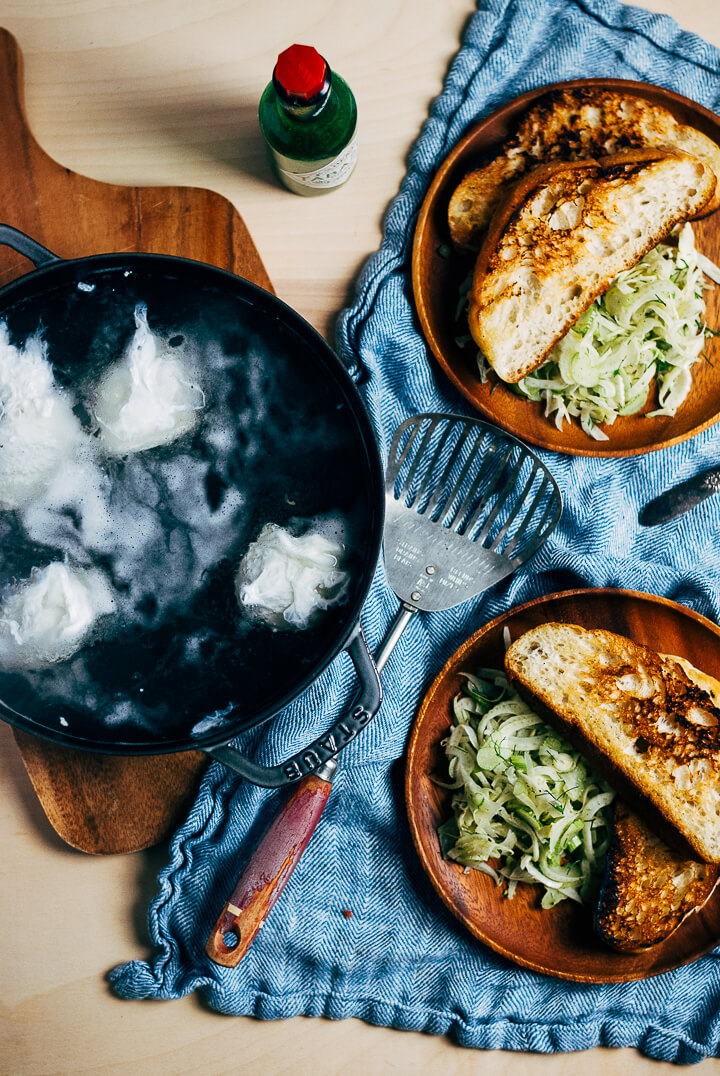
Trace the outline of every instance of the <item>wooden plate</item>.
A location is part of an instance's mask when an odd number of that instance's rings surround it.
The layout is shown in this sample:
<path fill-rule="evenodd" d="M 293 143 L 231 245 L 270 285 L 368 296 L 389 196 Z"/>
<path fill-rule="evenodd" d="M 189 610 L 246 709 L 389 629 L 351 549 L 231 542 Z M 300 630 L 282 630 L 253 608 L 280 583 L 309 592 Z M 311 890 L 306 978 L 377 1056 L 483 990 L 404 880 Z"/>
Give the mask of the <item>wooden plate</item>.
<path fill-rule="evenodd" d="M 450 243 L 447 216 L 449 197 L 467 172 L 475 168 L 484 154 L 505 140 L 513 131 L 520 116 L 539 98 L 550 91 L 572 87 L 599 87 L 630 92 L 668 109 L 681 123 L 692 125 L 720 144 L 720 118 L 688 98 L 661 88 L 628 80 L 588 79 L 559 83 L 533 90 L 503 105 L 466 134 L 441 165 L 424 200 L 416 226 L 412 263 L 413 290 L 421 327 L 431 351 L 452 382 L 482 415 L 529 443 L 566 454 L 601 457 L 627 456 L 649 452 L 683 441 L 709 427 L 720 419 L 720 340 L 709 338 L 706 349 L 709 361 L 695 366 L 693 391 L 674 417 L 645 418 L 643 414 L 618 419 L 606 430 L 611 440 L 599 443 L 585 435 L 576 422 L 566 423 L 561 431 L 543 415 L 541 406 L 517 396 L 508 386 L 494 376 L 483 386 L 478 379 L 474 346 L 460 347 L 454 342 L 458 329 L 455 320 L 459 284 L 472 272 L 474 257 L 442 256 L 438 249 Z M 693 224 L 698 248 L 712 260 L 720 264 L 720 213 Z M 706 292 L 707 324 L 720 328 L 720 289 L 713 287 Z M 652 410 L 657 404 L 651 399 L 644 410 Z"/>
<path fill-rule="evenodd" d="M 450 911 L 482 942 L 512 961 L 535 971 L 574 981 L 596 983 L 628 981 L 650 977 L 695 960 L 720 942 L 720 889 L 666 941 L 643 953 L 623 955 L 606 948 L 594 934 L 591 910 L 567 901 L 545 911 L 540 908 L 538 887 L 522 883 L 511 901 L 491 878 L 476 871 L 465 874 L 462 867 L 442 858 L 436 828 L 450 816 L 450 793 L 433 783 L 432 776 L 443 778 L 447 771 L 440 742 L 450 728 L 452 699 L 461 686 L 460 672 L 482 666 L 503 668 L 503 630 L 507 625 L 513 639 L 532 627 L 548 621 L 576 623 L 588 628 L 605 627 L 658 650 L 683 657 L 713 676 L 720 677 L 720 629 L 704 617 L 674 602 L 633 591 L 599 589 L 566 591 L 521 605 L 485 625 L 462 645 L 439 673 L 423 702 L 411 733 L 406 770 L 406 801 L 413 840 L 431 882 Z"/>

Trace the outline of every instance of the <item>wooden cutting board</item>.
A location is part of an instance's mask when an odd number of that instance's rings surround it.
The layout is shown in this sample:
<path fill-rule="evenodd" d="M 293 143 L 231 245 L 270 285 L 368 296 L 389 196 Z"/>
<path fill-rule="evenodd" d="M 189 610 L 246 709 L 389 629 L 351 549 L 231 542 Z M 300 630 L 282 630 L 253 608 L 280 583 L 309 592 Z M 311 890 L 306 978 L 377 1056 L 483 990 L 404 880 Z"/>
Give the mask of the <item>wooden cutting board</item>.
<path fill-rule="evenodd" d="M 0 221 L 22 230 L 61 257 L 69 258 L 111 251 L 138 251 L 182 255 L 232 271 L 273 292 L 259 254 L 240 216 L 230 202 L 213 191 L 183 187 L 126 187 L 103 183 L 75 173 L 50 158 L 37 143 L 28 127 L 23 104 L 22 58 L 14 37 L 0 28 L 0 157 L 3 173 L 0 188 Z M 208 757 L 198 752 L 136 758 L 91 754 L 61 747 L 16 731 L 15 736 L 30 778 L 50 822 L 63 840 L 78 850 L 98 854 L 127 853 L 152 846 L 168 836 L 187 812 Z M 33 267 L 16 252 L 0 247 L 0 286 L 29 271 Z"/>

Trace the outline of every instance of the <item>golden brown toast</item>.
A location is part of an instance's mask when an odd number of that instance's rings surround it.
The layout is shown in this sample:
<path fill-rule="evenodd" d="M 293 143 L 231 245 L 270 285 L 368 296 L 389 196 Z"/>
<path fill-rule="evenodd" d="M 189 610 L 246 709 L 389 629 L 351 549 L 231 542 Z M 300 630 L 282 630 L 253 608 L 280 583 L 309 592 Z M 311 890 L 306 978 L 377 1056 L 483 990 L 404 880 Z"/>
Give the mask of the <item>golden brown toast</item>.
<path fill-rule="evenodd" d="M 691 913 L 701 908 L 711 895 L 720 877 L 720 867 L 684 857 L 670 848 L 634 813 L 621 800 L 614 803 L 613 840 L 608 853 L 595 916 L 596 929 L 605 943 L 621 952 L 636 952 L 649 948 L 671 936 Z M 720 682 L 697 669 L 686 659 L 670 655 L 659 655 L 680 665 L 691 680 L 706 691 L 716 706 L 720 706 Z"/>
<path fill-rule="evenodd" d="M 577 625 L 550 623 L 531 629 L 516 640 L 506 652 L 505 665 L 509 681 L 533 707 L 578 748 L 630 806 L 663 838 L 683 854 L 708 863 L 720 864 L 720 710 L 711 694 L 692 680 L 681 662 L 604 630 L 589 631 Z"/>
<path fill-rule="evenodd" d="M 667 109 L 631 94 L 587 87 L 554 92 L 544 96 L 523 115 L 515 133 L 492 158 L 466 176 L 451 196 L 448 219 L 452 241 L 462 248 L 478 249 L 495 211 L 508 192 L 508 187 L 540 164 L 571 161 L 609 156 L 628 149 L 661 148 L 681 150 L 702 160 L 715 173 L 717 184 L 713 197 L 694 216 L 703 216 L 720 207 L 720 147 L 711 139 L 693 127 L 680 124 Z"/>
<path fill-rule="evenodd" d="M 659 943 L 676 931 L 688 915 L 705 904 L 720 877 L 720 867 L 680 856 L 666 845 L 642 820 L 617 799 L 614 806 L 614 836 L 607 856 L 604 875 L 595 916 L 596 930 L 605 943 L 621 952 L 638 952 Z"/>
<path fill-rule="evenodd" d="M 515 383 L 543 363 L 555 344 L 622 271 L 632 267 L 679 223 L 696 213 L 716 191 L 715 174 L 698 159 L 685 153 L 645 149 L 625 152 L 600 160 L 542 166 L 520 181 L 496 213 L 478 255 L 469 298 L 468 324 L 473 338 L 501 380 Z"/>

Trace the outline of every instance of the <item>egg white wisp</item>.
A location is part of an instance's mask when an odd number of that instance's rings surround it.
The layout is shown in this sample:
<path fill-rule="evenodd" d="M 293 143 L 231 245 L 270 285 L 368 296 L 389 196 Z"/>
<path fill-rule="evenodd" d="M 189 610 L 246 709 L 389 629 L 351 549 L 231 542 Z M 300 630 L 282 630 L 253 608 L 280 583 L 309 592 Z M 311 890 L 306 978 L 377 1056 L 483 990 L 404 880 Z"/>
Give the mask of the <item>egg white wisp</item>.
<path fill-rule="evenodd" d="M 20 583 L 8 592 L 0 605 L 0 665 L 6 669 L 40 667 L 69 658 L 88 637 L 99 618 L 112 612 L 115 606 L 112 589 L 100 570 L 69 567 L 65 562 L 53 562 L 41 569 L 34 569 L 29 579 Z"/>
<path fill-rule="evenodd" d="M 0 323 L 0 509 L 9 510 L 19 508 L 29 503 L 41 493 L 85 439 L 85 434 L 73 411 L 71 401 L 55 384 L 52 368 L 46 357 L 45 346 L 38 334 L 29 338 L 21 349 L 11 344 L 6 323 Z"/>
<path fill-rule="evenodd" d="M 236 594 L 241 607 L 252 617 L 278 627 L 306 628 L 317 611 L 325 609 L 344 595 L 349 574 L 338 567 L 344 548 L 336 534 L 343 526 L 337 522 L 324 530 L 316 526 L 297 536 L 276 524 L 266 524 L 250 547 L 240 563 L 235 582 Z"/>
<path fill-rule="evenodd" d="M 136 329 L 125 356 L 105 373 L 97 388 L 93 408 L 102 443 L 108 454 L 119 455 L 142 451 L 169 443 L 191 430 L 195 425 L 205 401 L 204 393 L 194 380 L 189 364 L 149 328 L 146 303 L 137 303 L 134 313 Z"/>

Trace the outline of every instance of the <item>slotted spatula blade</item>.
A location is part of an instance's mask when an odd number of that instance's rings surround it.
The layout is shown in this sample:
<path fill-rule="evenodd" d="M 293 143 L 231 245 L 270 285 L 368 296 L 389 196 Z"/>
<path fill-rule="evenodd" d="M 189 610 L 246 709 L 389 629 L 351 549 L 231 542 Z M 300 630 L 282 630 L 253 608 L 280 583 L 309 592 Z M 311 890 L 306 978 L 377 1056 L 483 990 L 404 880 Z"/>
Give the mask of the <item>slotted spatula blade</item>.
<path fill-rule="evenodd" d="M 513 572 L 536 552 L 558 524 L 563 509 L 560 489 L 544 463 L 518 440 L 480 420 L 460 416 L 429 413 L 412 417 L 399 426 L 391 444 L 386 479 L 386 518 L 384 536 L 384 555 L 388 582 L 405 607 L 429 612 L 449 609 L 477 595 Z"/>

